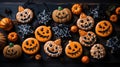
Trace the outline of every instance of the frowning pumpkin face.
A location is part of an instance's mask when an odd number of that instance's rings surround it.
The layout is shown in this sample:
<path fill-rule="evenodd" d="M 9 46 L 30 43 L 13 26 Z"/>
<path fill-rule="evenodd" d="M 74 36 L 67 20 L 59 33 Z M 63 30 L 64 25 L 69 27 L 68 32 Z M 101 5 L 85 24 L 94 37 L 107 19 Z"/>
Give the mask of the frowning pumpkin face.
<path fill-rule="evenodd" d="M 23 41 L 22 46 L 23 51 L 27 54 L 35 54 L 40 48 L 40 46 L 38 40 L 37 40 L 34 38 L 27 38 L 27 39 Z"/>
<path fill-rule="evenodd" d="M 112 33 L 113 27 L 112 29 L 112 24 L 108 21 L 106 20 L 102 20 L 104 21 L 100 21 L 96 26 L 95 30 L 96 34 L 102 37 L 106 37 L 110 35 Z"/>
<path fill-rule="evenodd" d="M 80 43 L 75 41 L 69 41 L 69 42 L 66 47 L 65 50 L 66 55 L 71 58 L 79 58 L 77 57 L 81 56 L 82 52 L 82 47 Z"/>
<path fill-rule="evenodd" d="M 45 53 L 49 56 L 53 57 L 57 57 L 61 55 L 62 52 L 61 39 L 58 39 L 54 41 L 49 41 L 45 43 L 44 48 Z"/>
<path fill-rule="evenodd" d="M 35 31 L 35 35 L 36 39 L 40 41 L 40 42 L 44 42 L 48 41 L 51 37 L 52 35 L 52 31 L 51 33 L 50 27 L 44 26 L 39 26 Z"/>

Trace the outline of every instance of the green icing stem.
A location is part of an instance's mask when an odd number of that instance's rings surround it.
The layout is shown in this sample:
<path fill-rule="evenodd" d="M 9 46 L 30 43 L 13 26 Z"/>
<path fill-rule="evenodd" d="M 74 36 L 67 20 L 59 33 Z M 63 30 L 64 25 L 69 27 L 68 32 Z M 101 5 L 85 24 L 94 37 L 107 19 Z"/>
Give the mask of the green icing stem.
<path fill-rule="evenodd" d="M 12 47 L 15 45 L 13 43 L 9 43 L 9 46 Z"/>
<path fill-rule="evenodd" d="M 64 9 L 60 6 L 59 5 L 58 10 L 62 10 Z"/>

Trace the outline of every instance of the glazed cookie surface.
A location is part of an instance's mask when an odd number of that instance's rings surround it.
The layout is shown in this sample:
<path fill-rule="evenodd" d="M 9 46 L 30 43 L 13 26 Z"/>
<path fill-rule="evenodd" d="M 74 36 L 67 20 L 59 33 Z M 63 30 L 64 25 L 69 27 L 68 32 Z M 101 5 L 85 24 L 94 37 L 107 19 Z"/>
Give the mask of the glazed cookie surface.
<path fill-rule="evenodd" d="M 74 4 L 71 9 L 73 14 L 79 15 L 80 14 L 82 10 L 82 6 L 79 4 Z"/>
<path fill-rule="evenodd" d="M 24 40 L 22 44 L 22 49 L 26 54 L 30 54 L 31 55 L 36 53 L 36 51 L 37 53 L 40 48 L 40 45 L 38 41 L 39 40 L 37 40 L 34 38 L 28 38 Z"/>
<path fill-rule="evenodd" d="M 0 33 L 0 50 L 3 49 L 6 44 L 6 39 L 5 35 L 1 32 Z"/>
<path fill-rule="evenodd" d="M 36 39 L 40 41 L 41 42 L 45 42 L 51 39 L 52 35 L 52 33 L 50 27 L 44 26 L 39 26 L 35 31 L 35 35 Z"/>
<path fill-rule="evenodd" d="M 89 30 L 93 28 L 94 24 L 94 20 L 91 16 L 87 16 L 83 13 L 81 13 L 80 17 L 77 21 L 77 24 L 78 28 L 82 29 L 83 30 Z"/>
<path fill-rule="evenodd" d="M 117 7 L 115 11 L 117 15 L 120 15 L 120 7 Z"/>
<path fill-rule="evenodd" d="M 18 34 L 16 32 L 12 32 L 8 34 L 8 39 L 13 42 L 15 42 L 18 38 Z"/>
<path fill-rule="evenodd" d="M 18 13 L 17 11 L 16 17 L 17 21 L 21 23 L 26 23 L 30 22 L 33 18 L 33 13 L 31 9 L 27 8 L 25 9 L 21 6 L 18 7 Z"/>
<path fill-rule="evenodd" d="M 96 37 L 95 33 L 91 32 L 93 31 L 89 31 L 85 33 L 84 32 L 84 36 L 82 32 L 79 39 L 79 41 L 81 44 L 81 45 L 89 47 L 93 45 L 96 41 L 97 38 Z M 78 31 L 81 32 L 81 30 Z"/>
<path fill-rule="evenodd" d="M 61 39 L 58 39 L 54 41 L 47 41 L 44 46 L 44 50 L 47 55 L 51 57 L 57 57 L 61 55 L 62 53 L 62 52 Z"/>
<path fill-rule="evenodd" d="M 81 56 L 82 54 L 82 50 L 83 52 L 82 47 L 80 43 L 75 41 L 69 41 L 69 42 L 65 48 L 65 53 L 68 57 L 73 58 L 77 58 Z"/>
<path fill-rule="evenodd" d="M 102 37 L 106 37 L 110 35 L 112 32 L 113 28 L 111 23 L 110 22 L 106 20 L 103 20 L 101 21 L 96 25 L 95 30 L 96 34 Z"/>
<path fill-rule="evenodd" d="M 59 6 L 58 9 L 54 10 L 52 14 L 52 17 L 55 22 L 60 23 L 65 23 L 71 20 L 72 16 L 72 14 L 70 10 L 71 9 L 65 8 L 63 8 Z"/>
<path fill-rule="evenodd" d="M 104 46 L 100 44 L 94 44 L 91 48 L 90 53 L 93 58 L 100 59 L 104 57 L 106 53 Z"/>

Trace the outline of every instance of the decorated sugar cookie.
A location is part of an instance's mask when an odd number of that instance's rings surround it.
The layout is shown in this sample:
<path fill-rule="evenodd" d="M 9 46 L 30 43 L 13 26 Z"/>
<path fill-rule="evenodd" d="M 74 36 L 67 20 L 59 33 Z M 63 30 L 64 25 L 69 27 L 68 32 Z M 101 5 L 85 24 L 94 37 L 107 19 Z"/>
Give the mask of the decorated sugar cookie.
<path fill-rule="evenodd" d="M 30 54 L 31 55 L 36 53 L 36 51 L 37 53 L 40 48 L 40 45 L 38 41 L 39 40 L 37 40 L 34 38 L 28 38 L 24 40 L 22 44 L 22 49 L 26 54 Z"/>
<path fill-rule="evenodd" d="M 83 30 L 89 30 L 93 28 L 94 24 L 94 19 L 90 16 L 88 16 L 83 13 L 81 13 L 80 17 L 77 21 L 77 24 L 78 28 L 82 29 Z"/>
<path fill-rule="evenodd" d="M 54 41 L 47 41 L 44 46 L 44 50 L 47 55 L 51 57 L 57 57 L 61 55 L 62 53 L 62 52 L 61 39 L 58 39 Z"/>
<path fill-rule="evenodd" d="M 113 28 L 111 23 L 110 22 L 106 20 L 103 20 L 101 21 L 96 25 L 95 30 L 96 34 L 102 37 L 106 37 L 110 35 L 112 32 Z"/>
<path fill-rule="evenodd" d="M 81 56 L 82 55 L 82 51 L 83 51 L 82 47 L 80 43 L 75 41 L 69 41 L 69 42 L 65 48 L 65 53 L 68 57 L 73 58 L 77 58 Z"/>
<path fill-rule="evenodd" d="M 27 8 L 25 9 L 21 6 L 18 7 L 18 13 L 17 11 L 16 17 L 17 21 L 21 23 L 26 23 L 30 22 L 33 18 L 33 13 L 31 9 Z"/>
<path fill-rule="evenodd" d="M 52 33 L 50 27 L 44 26 L 39 26 L 35 31 L 35 35 L 36 39 L 40 41 L 41 42 L 45 42 L 51 39 Z"/>
<path fill-rule="evenodd" d="M 95 33 L 94 33 L 91 31 L 86 32 L 82 30 L 79 30 L 80 36 L 79 40 L 82 45 L 85 46 L 89 47 L 93 45 L 96 41 L 97 38 L 96 37 Z"/>

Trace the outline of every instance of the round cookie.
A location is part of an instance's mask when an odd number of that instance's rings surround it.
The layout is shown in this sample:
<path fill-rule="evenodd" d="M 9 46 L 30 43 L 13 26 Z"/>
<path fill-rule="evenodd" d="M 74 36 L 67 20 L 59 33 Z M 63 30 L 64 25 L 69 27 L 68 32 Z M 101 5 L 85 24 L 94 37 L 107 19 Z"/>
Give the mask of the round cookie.
<path fill-rule="evenodd" d="M 69 41 L 69 42 L 65 48 L 65 53 L 68 57 L 73 58 L 77 58 L 81 56 L 82 55 L 82 51 L 83 51 L 82 47 L 80 43 L 75 41 Z"/>
<path fill-rule="evenodd" d="M 80 33 L 79 43 L 80 41 L 81 45 L 88 47 L 92 46 L 96 41 L 97 38 L 96 37 L 95 33 L 91 32 L 93 31 L 89 31 L 85 33 L 83 34 L 85 35 L 81 35 Z M 79 32 L 81 32 L 80 29 Z M 85 31 L 84 30 L 84 32 L 85 32 Z"/>
<path fill-rule="evenodd" d="M 52 14 L 52 17 L 55 22 L 60 23 L 65 23 L 71 20 L 72 19 L 72 15 L 71 11 L 67 8 L 64 8 L 63 10 L 63 8 L 59 6 L 58 9 L 54 10 Z"/>
<path fill-rule="evenodd" d="M 83 30 L 89 30 L 93 28 L 94 24 L 94 20 L 91 16 L 87 16 L 83 13 L 81 13 L 80 17 L 77 21 L 77 24 L 78 28 L 82 29 Z"/>
<path fill-rule="evenodd" d="M 52 33 L 50 27 L 44 26 L 39 26 L 35 31 L 35 35 L 36 39 L 40 41 L 41 42 L 45 42 L 51 39 L 52 35 Z"/>
<path fill-rule="evenodd" d="M 26 54 L 30 54 L 31 55 L 36 53 L 36 51 L 37 53 L 40 48 L 40 45 L 38 41 L 39 40 L 37 40 L 34 38 L 28 38 L 24 40 L 22 44 L 22 49 Z"/>
<path fill-rule="evenodd" d="M 110 21 L 115 22 L 117 22 L 118 18 L 116 14 L 114 14 L 110 16 Z"/>
<path fill-rule="evenodd" d="M 120 15 L 120 7 L 117 7 L 115 11 L 117 15 Z"/>
<path fill-rule="evenodd" d="M 94 44 L 91 48 L 90 53 L 93 58 L 99 59 L 104 58 L 104 57 L 106 53 L 104 46 L 100 44 Z"/>
<path fill-rule="evenodd" d="M 112 25 L 109 21 L 105 20 L 103 20 L 98 23 L 97 24 L 95 28 L 95 30 L 96 34 L 102 37 L 106 37 L 110 35 L 111 34 L 113 29 Z"/>
<path fill-rule="evenodd" d="M 8 34 L 8 39 L 13 42 L 15 42 L 18 38 L 18 36 L 16 32 L 12 32 Z"/>
<path fill-rule="evenodd" d="M 58 39 L 54 41 L 47 41 L 44 46 L 44 50 L 47 55 L 51 57 L 57 57 L 61 55 L 62 53 L 62 52 L 61 39 Z"/>
<path fill-rule="evenodd" d="M 3 53 L 4 57 L 11 59 L 15 59 L 20 57 L 22 54 L 22 50 L 20 45 L 11 43 L 3 49 Z"/>
<path fill-rule="evenodd" d="M 18 11 L 16 15 L 16 20 L 21 23 L 26 23 L 30 22 L 33 18 L 33 14 L 32 10 L 28 8 L 24 9 L 22 6 L 19 6 L 18 9 Z"/>
<path fill-rule="evenodd" d="M 79 15 L 80 14 L 82 10 L 82 6 L 79 4 L 74 4 L 71 9 L 73 14 Z"/>

